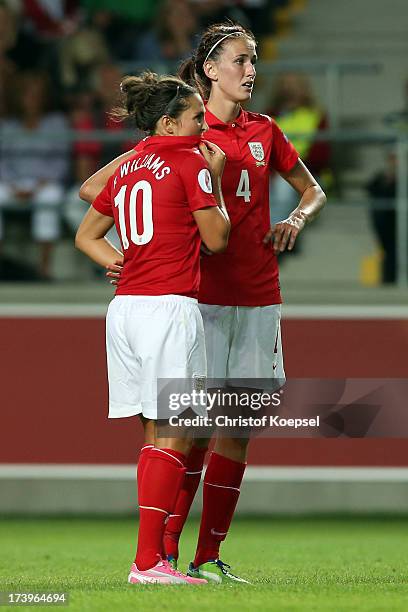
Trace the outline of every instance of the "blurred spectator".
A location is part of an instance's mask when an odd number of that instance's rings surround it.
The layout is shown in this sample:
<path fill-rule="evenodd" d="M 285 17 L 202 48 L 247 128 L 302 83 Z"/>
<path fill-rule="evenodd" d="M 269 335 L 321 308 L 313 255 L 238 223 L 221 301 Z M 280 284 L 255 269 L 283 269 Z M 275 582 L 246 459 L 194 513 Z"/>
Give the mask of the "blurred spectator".
<path fill-rule="evenodd" d="M 55 83 L 59 83 L 58 56 L 58 46 L 65 36 L 75 31 L 79 23 L 80 15 L 78 8 L 78 0 L 21 0 L 17 4 L 20 9 L 15 11 L 18 22 L 18 35 L 14 46 L 9 53 L 10 58 L 23 70 L 42 70 L 47 72 L 49 76 Z"/>
<path fill-rule="evenodd" d="M 388 153 L 386 167 L 377 172 L 369 181 L 366 188 L 371 200 L 370 214 L 372 225 L 379 243 L 383 251 L 382 266 L 382 283 L 395 283 L 397 276 L 396 245 L 396 181 L 397 161 L 395 152 L 393 151 Z"/>
<path fill-rule="evenodd" d="M 136 59 L 135 52 L 135 43 L 139 38 L 151 26 L 161 0 L 140 0 L 132 2 L 128 0 L 81 0 L 81 4 L 94 24 L 103 35 L 113 60 L 129 62 Z"/>
<path fill-rule="evenodd" d="M 197 32 L 198 28 L 198 23 L 191 4 L 188 0 L 165 0 L 161 5 L 156 17 L 152 28 L 142 35 L 136 46 L 136 54 L 138 59 L 143 61 L 157 63 L 157 62 L 176 63 L 190 55 L 194 41 L 194 36 Z"/>
<path fill-rule="evenodd" d="M 16 3 L 5 0 L 0 0 L 0 42 L 1 50 L 0 54 L 20 70 L 24 70 L 33 68 L 38 65 L 41 57 L 41 46 L 39 42 L 35 40 L 35 34 L 29 31 L 20 3 Z"/>
<path fill-rule="evenodd" d="M 11 88 L 12 77 L 15 75 L 16 67 L 13 61 L 9 58 L 8 53 L 10 49 L 14 46 L 16 40 L 17 34 L 15 19 L 14 15 L 5 3 L 0 1 L 0 118 L 6 114 L 8 106 L 8 93 Z"/>
<path fill-rule="evenodd" d="M 61 41 L 59 53 L 60 58 L 61 82 L 64 88 L 72 91 L 81 88 L 91 87 L 93 83 L 95 72 L 99 66 L 109 61 L 110 55 L 107 44 L 103 35 L 92 21 L 82 25 L 72 34 Z"/>
<path fill-rule="evenodd" d="M 80 0 L 81 6 L 86 9 L 88 13 L 92 14 L 100 11 L 104 11 L 120 16 L 126 20 L 138 24 L 143 24 L 150 23 L 153 19 L 160 0 L 139 0 L 135 1 L 123 0 Z"/>
<path fill-rule="evenodd" d="M 325 184 L 323 173 L 329 169 L 330 155 L 329 143 L 315 138 L 316 132 L 327 129 L 328 125 L 326 114 L 315 101 L 308 79 L 303 74 L 288 73 L 279 77 L 273 99 L 268 114 L 274 117 L 281 129 L 287 133 L 302 159 L 312 174 L 318 179 L 321 184 Z M 270 186 L 271 220 L 276 223 L 285 219 L 297 204 L 297 195 L 287 182 L 278 175 L 271 177 Z"/>
<path fill-rule="evenodd" d="M 3 218 L 2 207 L 17 207 L 25 205 L 32 209 L 32 236 L 40 246 L 40 274 L 45 278 L 50 278 L 50 270 L 52 246 L 60 234 L 60 217 L 59 206 L 62 200 L 68 164 L 68 144 L 64 135 L 67 126 L 65 118 L 60 113 L 51 112 L 47 105 L 50 99 L 47 77 L 40 73 L 26 73 L 19 76 L 14 84 L 15 104 L 15 117 L 3 120 L 2 129 L 0 166 L 0 242 L 3 238 Z"/>
<path fill-rule="evenodd" d="M 204 29 L 213 23 L 224 21 L 226 18 L 238 21 L 243 25 L 251 29 L 256 36 L 269 35 L 274 32 L 273 10 L 274 8 L 287 4 L 289 0 L 190 0 L 196 8 L 200 21 L 200 28 Z"/>
<path fill-rule="evenodd" d="M 23 5 L 24 9 L 24 13 L 31 23 L 36 33 L 40 39 L 47 40 L 56 39 L 70 33 L 76 29 L 79 14 L 78 11 L 79 0 L 24 0 Z"/>
<path fill-rule="evenodd" d="M 406 131 L 408 128 L 408 78 L 404 84 L 404 104 L 401 110 L 390 113 L 385 116 L 384 120 L 386 124 L 396 129 L 402 129 Z"/>
<path fill-rule="evenodd" d="M 102 35 L 108 50 L 109 56 L 116 61 L 128 61 L 133 59 L 135 41 L 140 35 L 142 30 L 140 26 L 132 20 L 123 15 L 102 9 L 93 12 L 88 15 L 88 20 L 97 31 Z"/>
<path fill-rule="evenodd" d="M 122 132 L 128 129 L 129 126 L 112 118 L 110 114 L 114 106 L 118 105 L 118 97 L 120 89 L 120 83 L 123 77 L 123 73 L 119 66 L 111 63 L 108 63 L 101 66 L 96 73 L 94 82 L 96 98 L 95 117 L 96 126 L 105 129 L 109 132 Z M 112 158 L 128 150 L 134 146 L 134 142 L 124 138 L 121 142 L 119 139 L 114 142 L 106 142 L 101 145 L 98 163 L 99 167 L 104 165 L 113 159 Z"/>
<path fill-rule="evenodd" d="M 84 133 L 94 130 L 100 130 L 104 129 L 110 132 L 123 132 L 127 126 L 112 119 L 109 114 L 112 109 L 117 103 L 117 94 L 123 74 L 117 65 L 108 63 L 100 66 L 95 75 L 95 91 L 86 90 L 74 96 L 74 105 L 71 112 L 71 124 L 74 129 Z M 81 184 L 100 167 L 104 165 L 120 154 L 132 148 L 135 144 L 145 134 L 140 134 L 140 138 L 130 141 L 124 136 L 122 140 L 118 139 L 113 142 L 101 142 L 97 140 L 76 141 L 73 148 L 73 185 L 69 191 L 64 209 L 64 216 L 71 230 L 75 234 L 88 205 L 80 199 L 78 193 Z M 116 238 L 116 231 L 114 227 L 110 237 L 116 244 L 120 243 Z"/>

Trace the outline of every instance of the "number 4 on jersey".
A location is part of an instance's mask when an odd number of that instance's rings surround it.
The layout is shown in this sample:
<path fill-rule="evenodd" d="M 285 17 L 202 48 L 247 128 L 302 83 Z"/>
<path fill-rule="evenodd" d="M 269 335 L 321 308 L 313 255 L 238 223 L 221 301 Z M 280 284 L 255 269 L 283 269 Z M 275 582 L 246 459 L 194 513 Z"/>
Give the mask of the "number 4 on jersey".
<path fill-rule="evenodd" d="M 244 169 L 241 172 L 241 174 L 239 182 L 236 193 L 236 196 L 243 197 L 245 202 L 249 204 L 251 193 L 250 188 L 249 175 L 248 170 Z"/>

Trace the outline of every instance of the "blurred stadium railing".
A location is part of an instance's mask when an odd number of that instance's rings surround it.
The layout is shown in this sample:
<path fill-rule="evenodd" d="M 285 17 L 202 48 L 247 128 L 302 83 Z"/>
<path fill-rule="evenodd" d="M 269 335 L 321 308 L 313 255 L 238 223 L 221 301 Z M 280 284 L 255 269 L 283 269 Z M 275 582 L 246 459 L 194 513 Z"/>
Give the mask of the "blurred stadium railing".
<path fill-rule="evenodd" d="M 324 278 L 318 268 L 317 262 L 310 260 L 314 253 L 317 259 L 320 254 L 326 258 L 322 265 L 329 271 L 331 254 L 335 256 L 343 249 L 343 255 L 341 280 L 353 282 L 360 278 L 364 284 L 376 284 L 375 275 L 370 281 L 370 272 L 361 271 L 362 267 L 370 268 L 370 256 L 374 267 L 376 258 L 382 258 L 368 216 L 374 205 L 372 199 L 367 195 L 366 184 L 371 175 L 359 168 L 361 159 L 373 158 L 377 170 L 384 164 L 385 152 L 392 152 L 396 160 L 396 194 L 394 199 L 375 199 L 375 209 L 395 210 L 395 254 L 397 274 L 396 282 L 399 287 L 406 287 L 408 283 L 407 247 L 408 243 L 408 133 L 391 128 L 380 131 L 331 129 L 313 134 L 313 141 L 323 140 L 332 146 L 331 183 L 327 186 L 323 183 L 329 198 L 328 205 L 318 222 L 309 227 L 302 237 L 307 243 L 312 235 L 314 240 L 313 249 L 302 249 L 302 257 L 289 258 L 282 267 L 283 280 L 295 280 L 302 275 L 304 269 L 308 269 L 310 282 Z M 60 241 L 59 248 L 64 254 L 57 258 L 56 280 L 87 281 L 91 278 L 83 256 L 79 256 L 82 261 L 78 268 L 70 262 L 74 257 L 76 262 L 79 255 L 74 253 L 73 235 L 66 232 L 65 238 Z M 118 134 L 102 130 L 82 131 L 67 130 L 64 134 L 53 133 L 43 134 L 42 139 L 64 139 L 70 142 L 88 142 L 115 143 L 134 139 L 134 131 L 123 130 Z M 31 203 L 27 202 L 12 210 L 14 215 L 29 213 Z M 310 139 L 310 134 L 288 133 L 289 138 L 294 137 L 298 140 Z M 329 252 L 325 249 L 325 230 L 332 234 Z M 333 261 L 332 278 L 336 277 L 336 262 Z M 352 225 L 353 229 L 348 245 L 347 233 Z M 21 253 L 16 242 L 9 247 Z M 61 214 L 66 207 L 66 200 L 61 202 Z M 7 205 L 3 205 L 2 210 L 8 211 Z M 344 240 L 348 248 L 344 249 Z"/>

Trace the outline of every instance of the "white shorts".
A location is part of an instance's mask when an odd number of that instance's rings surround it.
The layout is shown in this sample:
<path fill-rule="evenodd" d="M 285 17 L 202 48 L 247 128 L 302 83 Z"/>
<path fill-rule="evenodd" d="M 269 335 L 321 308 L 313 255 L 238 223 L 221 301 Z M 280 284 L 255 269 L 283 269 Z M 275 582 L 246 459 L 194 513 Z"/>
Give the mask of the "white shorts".
<path fill-rule="evenodd" d="M 157 419 L 157 379 L 192 379 L 196 377 L 201 379 L 206 376 L 206 359 L 203 323 L 196 299 L 175 295 L 151 296 L 126 296 L 115 296 L 109 306 L 106 321 L 106 338 L 109 392 L 109 418 L 129 417 L 140 414 L 150 419 Z"/>
<path fill-rule="evenodd" d="M 251 388 L 275 388 L 276 384 L 257 386 L 257 381 L 247 380 L 242 385 L 242 379 L 257 379 L 278 380 L 283 383 L 285 378 L 281 339 L 281 304 L 258 307 L 227 306 L 199 304 L 204 324 L 207 358 L 207 373 L 208 379 L 214 378 L 226 381 L 231 386 L 243 386 Z"/>

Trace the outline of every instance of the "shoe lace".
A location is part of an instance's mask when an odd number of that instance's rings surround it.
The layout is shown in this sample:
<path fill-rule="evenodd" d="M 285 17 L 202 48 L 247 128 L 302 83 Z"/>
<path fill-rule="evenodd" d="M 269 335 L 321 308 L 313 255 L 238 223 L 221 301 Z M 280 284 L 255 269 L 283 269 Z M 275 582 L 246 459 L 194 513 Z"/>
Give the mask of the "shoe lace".
<path fill-rule="evenodd" d="M 171 574 L 172 575 L 176 577 L 180 577 L 185 578 L 185 575 L 181 572 L 178 570 L 174 569 L 171 565 L 168 560 L 162 560 L 162 563 Z"/>
<path fill-rule="evenodd" d="M 223 574 L 227 574 L 230 573 L 229 570 L 232 567 L 224 562 L 223 562 L 219 559 L 215 562 L 218 567 L 219 567 Z"/>

